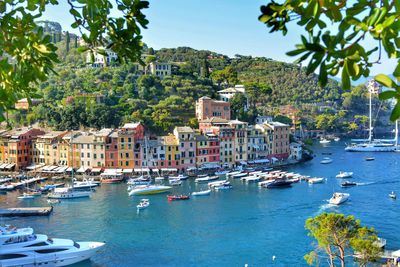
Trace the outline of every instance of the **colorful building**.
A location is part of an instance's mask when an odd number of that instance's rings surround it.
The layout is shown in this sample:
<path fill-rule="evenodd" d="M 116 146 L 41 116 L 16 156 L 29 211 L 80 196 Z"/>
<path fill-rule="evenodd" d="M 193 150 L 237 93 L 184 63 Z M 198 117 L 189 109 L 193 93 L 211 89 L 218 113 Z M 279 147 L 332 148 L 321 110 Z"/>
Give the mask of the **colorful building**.
<path fill-rule="evenodd" d="M 289 157 L 290 149 L 289 145 L 290 131 L 290 126 L 279 122 L 267 122 L 263 124 L 269 137 L 267 141 L 269 145 L 270 152 L 268 156 L 270 158 L 274 157 L 278 159 L 286 159 Z"/>
<path fill-rule="evenodd" d="M 208 164 L 220 165 L 220 148 L 219 139 L 217 135 L 209 133 L 210 134 L 201 135 L 199 134 L 195 135 L 196 145 L 196 163 L 197 167 L 200 167 L 210 165 Z"/>
<path fill-rule="evenodd" d="M 194 130 L 190 127 L 175 127 L 174 130 L 174 134 L 179 144 L 180 160 L 180 165 L 179 163 L 180 171 L 185 172 L 187 168 L 191 168 L 196 166 L 195 158 L 196 152 L 196 145 L 195 134 Z"/>
<path fill-rule="evenodd" d="M 229 102 L 220 101 L 218 100 L 214 100 L 208 97 L 202 97 L 197 101 L 196 102 L 196 111 L 195 109 L 196 117 L 199 122 L 203 120 L 209 119 L 214 117 L 229 120 L 231 115 L 230 104 Z"/>
<path fill-rule="evenodd" d="M 140 123 L 126 123 L 122 128 L 118 129 L 117 133 L 118 137 L 118 168 L 128 168 L 132 169 L 136 167 L 141 167 L 141 159 L 140 155 L 142 154 L 142 143 L 144 139 L 144 129 L 143 125 L 139 122 Z"/>

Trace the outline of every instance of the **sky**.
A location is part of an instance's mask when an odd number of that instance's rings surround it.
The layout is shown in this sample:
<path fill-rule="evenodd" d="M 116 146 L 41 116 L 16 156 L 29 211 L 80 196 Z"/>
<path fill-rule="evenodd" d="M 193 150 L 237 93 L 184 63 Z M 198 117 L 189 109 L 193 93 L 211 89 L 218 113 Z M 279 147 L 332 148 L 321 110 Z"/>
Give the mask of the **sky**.
<path fill-rule="evenodd" d="M 299 41 L 302 30 L 296 26 L 289 28 L 289 32 L 285 37 L 280 33 L 270 33 L 266 26 L 257 20 L 260 13 L 260 5 L 267 4 L 268 0 L 150 0 L 150 8 L 144 11 L 150 22 L 147 29 L 142 30 L 144 43 L 155 49 L 166 48 L 173 48 L 181 46 L 186 46 L 198 49 L 209 50 L 227 55 L 232 57 L 236 54 L 250 56 L 262 56 L 276 60 L 288 62 L 293 62 L 296 58 L 286 56 L 286 52 L 293 50 Z M 64 30 L 74 31 L 69 27 L 73 20 L 65 0 L 61 0 L 59 5 L 48 9 L 43 18 L 61 23 Z M 384 58 L 381 65 L 377 65 L 372 69 L 371 74 L 390 73 L 394 70 L 396 61 Z"/>

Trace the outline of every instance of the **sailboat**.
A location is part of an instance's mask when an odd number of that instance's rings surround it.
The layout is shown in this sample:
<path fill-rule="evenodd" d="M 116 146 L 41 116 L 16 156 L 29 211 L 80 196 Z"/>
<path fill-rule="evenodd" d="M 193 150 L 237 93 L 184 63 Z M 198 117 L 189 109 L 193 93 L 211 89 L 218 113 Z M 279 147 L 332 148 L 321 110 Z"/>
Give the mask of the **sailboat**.
<path fill-rule="evenodd" d="M 398 139 L 398 126 L 396 120 L 395 127 L 395 138 L 392 140 L 385 140 L 373 139 L 372 129 L 373 131 L 372 122 L 372 93 L 376 92 L 379 88 L 379 85 L 374 80 L 370 80 L 367 85 L 369 93 L 369 135 L 368 139 L 354 139 L 351 141 L 360 142 L 362 143 L 357 143 L 346 146 L 345 151 L 352 152 L 393 152 L 396 150 Z"/>
<path fill-rule="evenodd" d="M 72 147 L 73 133 L 71 133 L 71 137 L 70 141 L 72 157 L 72 164 L 71 183 L 71 187 L 66 187 L 54 188 L 54 191 L 48 194 L 48 198 L 53 199 L 70 199 L 79 198 L 90 197 L 91 191 L 82 191 L 74 190 L 74 179 L 73 158 L 73 149 Z"/>

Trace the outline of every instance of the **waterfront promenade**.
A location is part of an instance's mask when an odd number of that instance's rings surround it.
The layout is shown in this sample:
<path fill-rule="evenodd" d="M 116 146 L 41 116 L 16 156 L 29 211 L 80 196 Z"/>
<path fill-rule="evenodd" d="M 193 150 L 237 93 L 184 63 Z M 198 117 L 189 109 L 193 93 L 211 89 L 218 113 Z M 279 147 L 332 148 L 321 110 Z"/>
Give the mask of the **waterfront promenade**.
<path fill-rule="evenodd" d="M 400 153 L 344 153 L 344 142 L 340 142 L 321 147 L 318 143 L 312 148 L 317 157 L 312 161 L 300 165 L 290 166 L 288 170 L 307 175 L 327 178 L 327 183 L 311 185 L 303 182 L 284 189 L 272 190 L 258 188 L 256 184 L 245 184 L 238 180 L 231 181 L 234 189 L 222 192 L 214 192 L 208 197 L 196 198 L 183 202 L 168 202 L 165 195 L 149 196 L 151 207 L 137 214 L 136 207 L 141 197 L 128 197 L 126 184 L 110 185 L 103 185 L 88 199 L 65 201 L 55 206 L 51 217 L 10 218 L 0 219 L 2 223 L 12 223 L 18 226 L 32 226 L 39 233 L 78 240 L 97 240 L 106 242 L 106 247 L 89 262 L 85 262 L 77 266 L 243 266 L 247 263 L 251 266 L 306 266 L 303 257 L 311 248 L 311 243 L 315 241 L 308 237 L 304 225 L 305 220 L 322 212 L 337 212 L 354 215 L 367 225 L 375 227 L 381 237 L 387 239 L 387 249 L 400 249 L 400 240 L 397 235 L 400 224 L 400 200 L 394 201 L 388 198 L 388 193 L 393 190 L 400 193 L 400 181 L 398 177 L 400 162 Z M 18 192 L 0 196 L 0 207 L 21 206 L 43 206 L 47 204 L 46 199 L 40 198 L 33 201 L 21 201 L 16 199 Z M 341 180 L 333 177 L 341 170 L 355 172 L 353 180 L 360 185 L 345 190 L 339 187 Z M 351 194 L 351 201 L 334 208 L 326 203 L 333 191 L 347 192 Z M 205 185 L 199 185 L 187 180 L 181 187 L 174 188 L 173 192 L 188 193 L 204 189 Z M 324 156 L 321 152 L 332 152 L 333 163 L 325 165 L 319 163 Z M 365 161 L 365 157 L 375 156 L 375 161 Z"/>

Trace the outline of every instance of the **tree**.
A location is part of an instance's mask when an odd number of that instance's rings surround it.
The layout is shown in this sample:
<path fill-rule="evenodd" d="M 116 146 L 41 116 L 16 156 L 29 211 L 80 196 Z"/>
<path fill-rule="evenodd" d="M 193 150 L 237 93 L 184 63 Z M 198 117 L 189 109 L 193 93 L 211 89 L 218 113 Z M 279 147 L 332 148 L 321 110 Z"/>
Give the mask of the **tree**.
<path fill-rule="evenodd" d="M 49 75 L 54 72 L 54 64 L 59 61 L 56 52 L 56 47 L 51 41 L 51 35 L 45 32 L 43 27 L 39 27 L 37 22 L 46 10 L 49 5 L 58 5 L 58 1 L 42 0 L 31 0 L 23 2 L 15 0 L 0 1 L 0 89 L 3 93 L 0 97 L 0 120 L 4 120 L 4 111 L 12 108 L 17 100 L 24 97 L 31 98 L 37 97 L 36 90 L 39 83 L 48 79 Z M 139 61 L 143 44 L 141 40 L 141 28 L 145 28 L 148 23 L 142 10 L 148 7 L 149 2 L 140 0 L 112 1 L 108 0 L 102 1 L 67 1 L 70 7 L 69 12 L 75 20 L 70 26 L 80 31 L 87 46 L 80 48 L 81 52 L 85 51 L 96 52 L 99 46 L 107 47 L 118 54 L 120 58 Z M 115 5 L 118 9 L 122 13 L 122 17 L 117 17 L 110 13 Z"/>
<path fill-rule="evenodd" d="M 321 86 L 325 86 L 328 81 L 328 75 L 336 76 L 340 72 L 343 89 L 348 89 L 352 86 L 350 79 L 357 80 L 362 76 L 369 77 L 371 68 L 374 64 L 381 63 L 381 54 L 385 51 L 388 57 L 400 59 L 400 20 L 399 14 L 400 10 L 400 1 L 394 1 L 367 0 L 351 1 L 345 1 L 285 0 L 282 4 L 272 1 L 261 7 L 260 21 L 270 28 L 270 32 L 282 32 L 285 36 L 288 30 L 287 25 L 291 22 L 296 22 L 299 26 L 304 28 L 306 34 L 301 36 L 301 43 L 296 45 L 296 49 L 287 53 L 290 56 L 301 56 L 296 62 L 308 61 L 306 72 L 309 74 L 315 72 L 319 67 L 319 81 Z M 400 99 L 400 85 L 384 74 L 377 74 L 374 79 L 382 85 L 396 90 L 388 90 L 381 93 L 380 98 L 384 100 L 392 98 Z M 399 100 L 393 110 L 390 118 L 393 121 L 400 117 L 400 102 Z M 400 79 L 400 60 L 392 74 L 396 79 Z M 374 40 L 374 46 L 370 49 L 366 49 L 370 45 L 366 45 L 367 40 Z"/>
<path fill-rule="evenodd" d="M 67 55 L 70 49 L 70 35 L 68 31 L 66 33 L 66 49 Z"/>
<path fill-rule="evenodd" d="M 376 242 L 378 239 L 374 228 L 362 227 L 360 221 L 355 219 L 354 216 L 346 216 L 342 214 L 329 213 L 324 213 L 312 218 L 306 220 L 305 228 L 309 231 L 308 235 L 313 237 L 317 240 L 318 244 L 316 249 L 308 254 L 304 257 L 307 263 L 311 265 L 316 263 L 321 256 L 321 251 L 328 255 L 330 267 L 336 266 L 336 262 L 339 261 L 341 266 L 344 267 L 346 258 L 351 252 L 355 251 L 360 254 L 365 264 L 378 259 L 381 252 Z"/>
<path fill-rule="evenodd" d="M 215 82 L 220 86 L 221 83 L 224 83 L 230 85 L 234 85 L 238 83 L 238 75 L 236 70 L 231 66 L 227 66 L 222 70 L 213 71 L 210 75 L 214 82 Z"/>
<path fill-rule="evenodd" d="M 280 122 L 291 126 L 293 124 L 292 119 L 289 118 L 289 117 L 282 115 L 278 115 L 274 117 L 274 121 Z"/>

